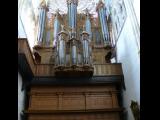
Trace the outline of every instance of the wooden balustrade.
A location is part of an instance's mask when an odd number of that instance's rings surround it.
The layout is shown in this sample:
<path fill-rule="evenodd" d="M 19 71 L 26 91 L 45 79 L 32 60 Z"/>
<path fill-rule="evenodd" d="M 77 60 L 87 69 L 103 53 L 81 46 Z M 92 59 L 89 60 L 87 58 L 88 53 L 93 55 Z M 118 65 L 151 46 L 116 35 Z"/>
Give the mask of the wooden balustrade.
<path fill-rule="evenodd" d="M 94 66 L 94 75 L 96 76 L 101 75 L 99 76 L 106 75 L 122 75 L 123 74 L 122 69 L 121 63 L 109 63 L 107 64 L 96 64 L 92 65 Z"/>

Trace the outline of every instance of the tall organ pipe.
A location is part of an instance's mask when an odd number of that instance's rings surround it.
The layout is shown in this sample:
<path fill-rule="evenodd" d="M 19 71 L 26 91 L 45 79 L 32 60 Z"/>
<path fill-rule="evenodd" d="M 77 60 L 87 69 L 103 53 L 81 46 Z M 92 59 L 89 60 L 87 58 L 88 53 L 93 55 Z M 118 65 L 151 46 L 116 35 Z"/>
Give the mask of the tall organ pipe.
<path fill-rule="evenodd" d="M 105 44 L 110 45 L 110 43 L 108 30 L 107 26 L 108 28 L 106 19 L 105 16 L 106 18 L 105 9 L 105 5 L 100 1 L 98 4 L 97 9 L 100 21 L 102 33 L 103 39 Z"/>
<path fill-rule="evenodd" d="M 86 20 L 85 24 L 86 28 L 86 32 L 90 33 L 89 34 L 89 38 L 91 41 L 92 36 L 91 27 L 91 22 L 90 21 L 88 9 L 86 9 Z"/>
<path fill-rule="evenodd" d="M 39 8 L 39 12 L 38 25 L 37 38 L 38 44 L 41 44 L 42 43 L 44 30 L 45 25 L 46 11 L 46 7 L 44 6 L 40 6 Z"/>
<path fill-rule="evenodd" d="M 82 34 L 82 41 L 83 55 L 83 64 L 85 65 L 88 64 L 86 65 L 90 64 L 90 56 L 89 43 L 89 34 L 85 31 L 83 31 Z"/>
<path fill-rule="evenodd" d="M 55 44 L 57 42 L 58 38 L 58 33 L 60 28 L 60 24 L 58 18 L 58 13 L 59 15 L 58 11 L 55 16 L 54 25 L 54 40 L 53 44 Z"/>
<path fill-rule="evenodd" d="M 58 57 L 58 65 L 62 65 L 62 66 L 66 65 L 66 39 L 68 34 L 65 32 L 63 27 L 64 27 L 62 24 L 62 29 L 60 33 L 58 33 L 58 42 L 57 40 L 58 45 L 57 43 L 58 49 L 58 53 L 57 51 L 58 55 L 57 54 Z"/>
<path fill-rule="evenodd" d="M 76 28 L 76 20 L 77 16 L 76 18 L 77 12 L 77 10 L 78 0 L 67 0 L 68 11 L 68 15 L 69 17 L 68 23 L 71 28 Z"/>

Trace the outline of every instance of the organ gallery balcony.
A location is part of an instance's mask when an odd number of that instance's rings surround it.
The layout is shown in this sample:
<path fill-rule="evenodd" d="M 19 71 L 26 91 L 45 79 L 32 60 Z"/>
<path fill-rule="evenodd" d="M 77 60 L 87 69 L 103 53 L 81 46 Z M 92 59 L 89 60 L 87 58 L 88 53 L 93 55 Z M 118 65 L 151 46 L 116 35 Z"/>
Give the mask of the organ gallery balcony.
<path fill-rule="evenodd" d="M 26 70 L 27 64 L 34 76 L 49 77 L 54 77 L 57 75 L 63 75 L 63 74 L 67 76 L 83 76 L 81 75 L 87 76 L 91 75 L 96 76 L 106 76 L 119 75 L 123 75 L 122 68 L 122 67 L 121 63 L 117 63 L 97 64 L 79 64 L 71 65 L 70 63 L 71 61 L 66 64 L 62 65 L 52 64 L 44 64 L 40 63 L 38 64 L 36 63 L 34 57 L 33 59 L 33 54 L 30 49 L 27 39 L 18 39 L 18 63 L 19 67 L 25 70 Z"/>

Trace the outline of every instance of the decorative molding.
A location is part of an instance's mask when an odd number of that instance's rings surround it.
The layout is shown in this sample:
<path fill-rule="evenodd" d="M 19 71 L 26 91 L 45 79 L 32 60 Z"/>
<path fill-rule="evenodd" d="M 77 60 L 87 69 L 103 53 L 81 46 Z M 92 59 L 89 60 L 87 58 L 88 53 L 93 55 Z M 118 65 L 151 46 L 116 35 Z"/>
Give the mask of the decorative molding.
<path fill-rule="evenodd" d="M 96 113 L 94 112 L 98 113 L 97 112 L 103 113 L 101 112 L 123 112 L 124 108 L 110 108 L 106 109 L 99 109 L 85 110 L 26 110 L 25 113 L 28 114 L 45 114 L 52 113 L 50 114 L 57 113 Z"/>
<path fill-rule="evenodd" d="M 73 85 L 95 85 L 95 84 L 99 85 L 102 84 L 100 85 L 111 84 L 115 84 L 119 85 L 118 84 L 123 86 L 124 77 L 120 75 L 116 75 L 112 76 L 95 76 L 90 78 L 88 77 L 89 78 L 85 77 L 71 78 L 64 78 L 48 77 L 42 77 L 38 76 L 33 78 L 31 82 L 31 85 L 55 85 L 53 86 L 62 85 L 66 85 L 64 86 Z"/>

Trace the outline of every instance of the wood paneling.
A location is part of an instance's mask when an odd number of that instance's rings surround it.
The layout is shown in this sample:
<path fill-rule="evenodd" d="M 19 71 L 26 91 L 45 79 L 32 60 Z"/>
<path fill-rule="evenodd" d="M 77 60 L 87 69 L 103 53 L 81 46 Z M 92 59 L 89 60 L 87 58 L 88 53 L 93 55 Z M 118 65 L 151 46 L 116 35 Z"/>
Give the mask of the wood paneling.
<path fill-rule="evenodd" d="M 32 95 L 32 101 L 30 102 L 30 106 L 32 110 L 35 109 L 52 110 L 57 110 L 58 108 L 58 96 L 54 95 L 55 94 L 51 95 L 47 95 L 43 94 L 44 95 Z"/>
<path fill-rule="evenodd" d="M 107 63 L 109 64 L 105 63 L 107 64 L 96 64 L 92 65 L 94 66 L 94 74 L 95 76 L 108 75 L 123 75 L 122 68 L 120 63 L 114 63 L 116 64 L 111 63 L 113 64 Z"/>
<path fill-rule="evenodd" d="M 37 50 L 39 53 L 41 57 L 41 64 L 47 64 L 54 63 L 54 60 L 51 61 L 51 58 L 54 54 L 54 49 L 51 47 L 44 47 L 40 49 L 37 49 Z"/>
<path fill-rule="evenodd" d="M 36 70 L 35 76 L 54 76 L 54 65 L 52 64 L 37 64 L 36 67 L 37 65 Z"/>
<path fill-rule="evenodd" d="M 107 93 L 106 94 L 104 93 L 95 93 L 93 94 L 87 95 L 86 98 L 86 109 L 99 109 L 112 108 L 112 102 L 111 95 Z"/>
<path fill-rule="evenodd" d="M 115 108 L 119 108 L 117 97 L 117 93 L 114 86 L 91 86 L 93 87 L 88 86 L 82 87 L 84 86 L 78 87 L 53 87 L 55 88 L 49 87 L 33 87 L 31 90 L 30 102 L 30 106 L 29 108 L 30 110 L 37 109 L 46 110 L 48 107 L 48 110 L 81 110 L 100 109 Z"/>
<path fill-rule="evenodd" d="M 81 93 L 82 94 L 77 95 L 79 94 L 72 94 L 68 95 L 66 94 L 65 96 L 65 93 L 62 97 L 62 108 L 60 109 L 67 110 L 76 110 L 85 109 L 85 98 L 83 94 Z"/>
<path fill-rule="evenodd" d="M 119 115 L 119 113 L 81 113 L 79 114 L 58 114 L 52 115 L 54 114 L 50 115 L 43 115 L 37 114 L 39 115 L 34 114 L 36 115 L 29 115 L 29 120 L 120 120 Z"/>

